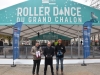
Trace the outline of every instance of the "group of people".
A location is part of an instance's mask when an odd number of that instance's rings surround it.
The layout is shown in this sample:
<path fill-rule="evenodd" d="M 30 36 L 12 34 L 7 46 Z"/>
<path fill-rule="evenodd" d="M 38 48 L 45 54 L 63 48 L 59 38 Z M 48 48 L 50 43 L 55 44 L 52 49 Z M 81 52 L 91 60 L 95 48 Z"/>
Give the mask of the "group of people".
<path fill-rule="evenodd" d="M 40 43 L 36 42 L 35 46 L 33 46 L 31 50 L 31 54 L 33 55 L 33 67 L 32 74 L 35 75 L 35 70 L 37 66 L 36 75 L 39 75 L 39 71 L 41 59 L 41 57 L 42 53 L 45 57 L 44 73 L 44 75 L 47 75 L 46 71 L 47 73 L 47 66 L 50 65 L 51 69 L 51 71 L 52 75 L 54 75 L 53 64 L 53 56 L 56 55 L 56 63 L 57 61 L 56 66 L 56 74 L 58 74 L 59 68 L 59 61 L 60 59 L 61 67 L 61 74 L 63 74 L 63 65 L 64 53 L 66 52 L 65 48 L 62 44 L 62 40 L 60 39 L 59 38 L 58 43 L 55 47 L 54 49 L 51 45 L 51 42 L 48 42 L 47 45 L 43 51 L 39 44 Z"/>

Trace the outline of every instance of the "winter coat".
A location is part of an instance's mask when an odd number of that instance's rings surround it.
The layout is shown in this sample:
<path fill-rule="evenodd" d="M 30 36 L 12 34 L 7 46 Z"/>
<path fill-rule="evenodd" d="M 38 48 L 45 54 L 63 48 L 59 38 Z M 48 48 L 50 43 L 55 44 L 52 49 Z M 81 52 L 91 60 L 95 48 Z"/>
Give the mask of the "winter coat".
<path fill-rule="evenodd" d="M 42 55 L 43 51 L 42 53 L 42 48 L 40 47 L 33 46 L 31 49 L 31 53 L 33 56 L 33 60 L 41 60 L 41 56 L 39 57 L 36 56 L 36 52 L 39 51 L 40 51 L 40 55 Z"/>
<path fill-rule="evenodd" d="M 44 49 L 44 53 L 43 53 L 45 57 L 45 64 L 48 64 L 49 65 L 53 63 L 54 50 L 55 49 L 51 47 L 47 47 Z"/>
<path fill-rule="evenodd" d="M 65 51 L 66 53 L 65 47 L 61 44 L 60 46 L 59 44 L 55 47 L 55 51 L 56 57 L 63 58 L 64 56 Z"/>

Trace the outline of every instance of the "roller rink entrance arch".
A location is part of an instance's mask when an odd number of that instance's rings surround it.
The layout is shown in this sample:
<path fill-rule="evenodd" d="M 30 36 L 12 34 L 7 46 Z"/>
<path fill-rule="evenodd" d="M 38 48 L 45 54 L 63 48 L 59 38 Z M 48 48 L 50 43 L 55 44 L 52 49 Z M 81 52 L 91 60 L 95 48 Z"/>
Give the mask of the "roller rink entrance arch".
<path fill-rule="evenodd" d="M 86 21 L 90 21 L 90 19 L 95 19 L 96 23 L 93 23 L 94 27 L 100 25 L 100 18 L 99 16 L 100 10 L 92 8 L 92 7 L 87 6 L 77 3 L 72 0 L 25 0 L 25 1 L 15 4 L 11 6 L 10 6 L 0 9 L 0 18 L 1 18 L 0 22 L 0 26 L 6 26 L 4 25 L 11 26 L 15 25 L 15 23 L 20 22 L 24 23 L 23 24 L 20 36 L 31 38 L 34 36 L 35 38 L 37 32 L 40 32 L 40 35 L 51 32 L 55 32 L 53 33 L 58 34 L 69 38 L 74 40 L 75 42 L 74 38 L 80 38 L 80 40 L 77 40 L 76 44 L 78 45 L 72 46 L 73 45 L 66 46 L 66 49 L 69 50 L 69 53 L 65 54 L 68 55 L 72 58 L 82 58 L 83 56 L 83 52 L 82 54 L 83 49 L 81 45 L 80 47 L 80 41 L 82 40 L 83 36 L 83 25 Z M 94 30 L 95 28 L 91 30 L 93 33 L 97 30 Z M 33 32 L 33 33 L 29 31 L 29 32 L 26 30 L 32 30 Z M 27 33 L 22 33 L 25 32 L 25 28 Z M 75 52 L 75 56 L 74 54 Z"/>

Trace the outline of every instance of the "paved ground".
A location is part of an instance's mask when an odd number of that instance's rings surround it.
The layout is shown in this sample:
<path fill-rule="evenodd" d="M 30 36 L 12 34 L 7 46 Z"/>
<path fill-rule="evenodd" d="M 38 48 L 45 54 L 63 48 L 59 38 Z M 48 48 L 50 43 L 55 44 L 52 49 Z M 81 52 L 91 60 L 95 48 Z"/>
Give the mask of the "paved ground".
<path fill-rule="evenodd" d="M 100 64 L 88 64 L 87 66 L 75 65 L 64 65 L 64 75 L 100 75 Z M 32 69 L 32 65 L 18 65 L 15 67 L 10 67 L 10 65 L 0 65 L 0 75 L 33 75 L 31 73 Z M 43 70 L 44 66 L 42 65 L 41 64 L 40 71 L 40 75 L 43 75 Z M 50 71 L 50 67 L 48 67 L 47 75 L 51 75 Z M 56 71 L 55 68 L 55 64 L 54 67 L 54 73 Z M 60 72 L 59 70 L 59 75 L 61 75 Z"/>

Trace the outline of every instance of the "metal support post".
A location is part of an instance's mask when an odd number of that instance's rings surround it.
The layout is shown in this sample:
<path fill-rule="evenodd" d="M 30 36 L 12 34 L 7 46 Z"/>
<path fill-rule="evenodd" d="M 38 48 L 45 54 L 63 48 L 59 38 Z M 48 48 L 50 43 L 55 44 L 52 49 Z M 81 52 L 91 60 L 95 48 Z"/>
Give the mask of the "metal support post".
<path fill-rule="evenodd" d="M 73 58 L 73 53 L 72 44 L 71 47 L 71 58 Z"/>
<path fill-rule="evenodd" d="M 27 53 L 27 46 L 26 49 L 26 60 L 28 58 Z"/>
<path fill-rule="evenodd" d="M 79 30 L 78 31 L 78 58 L 80 58 L 80 41 Z"/>

